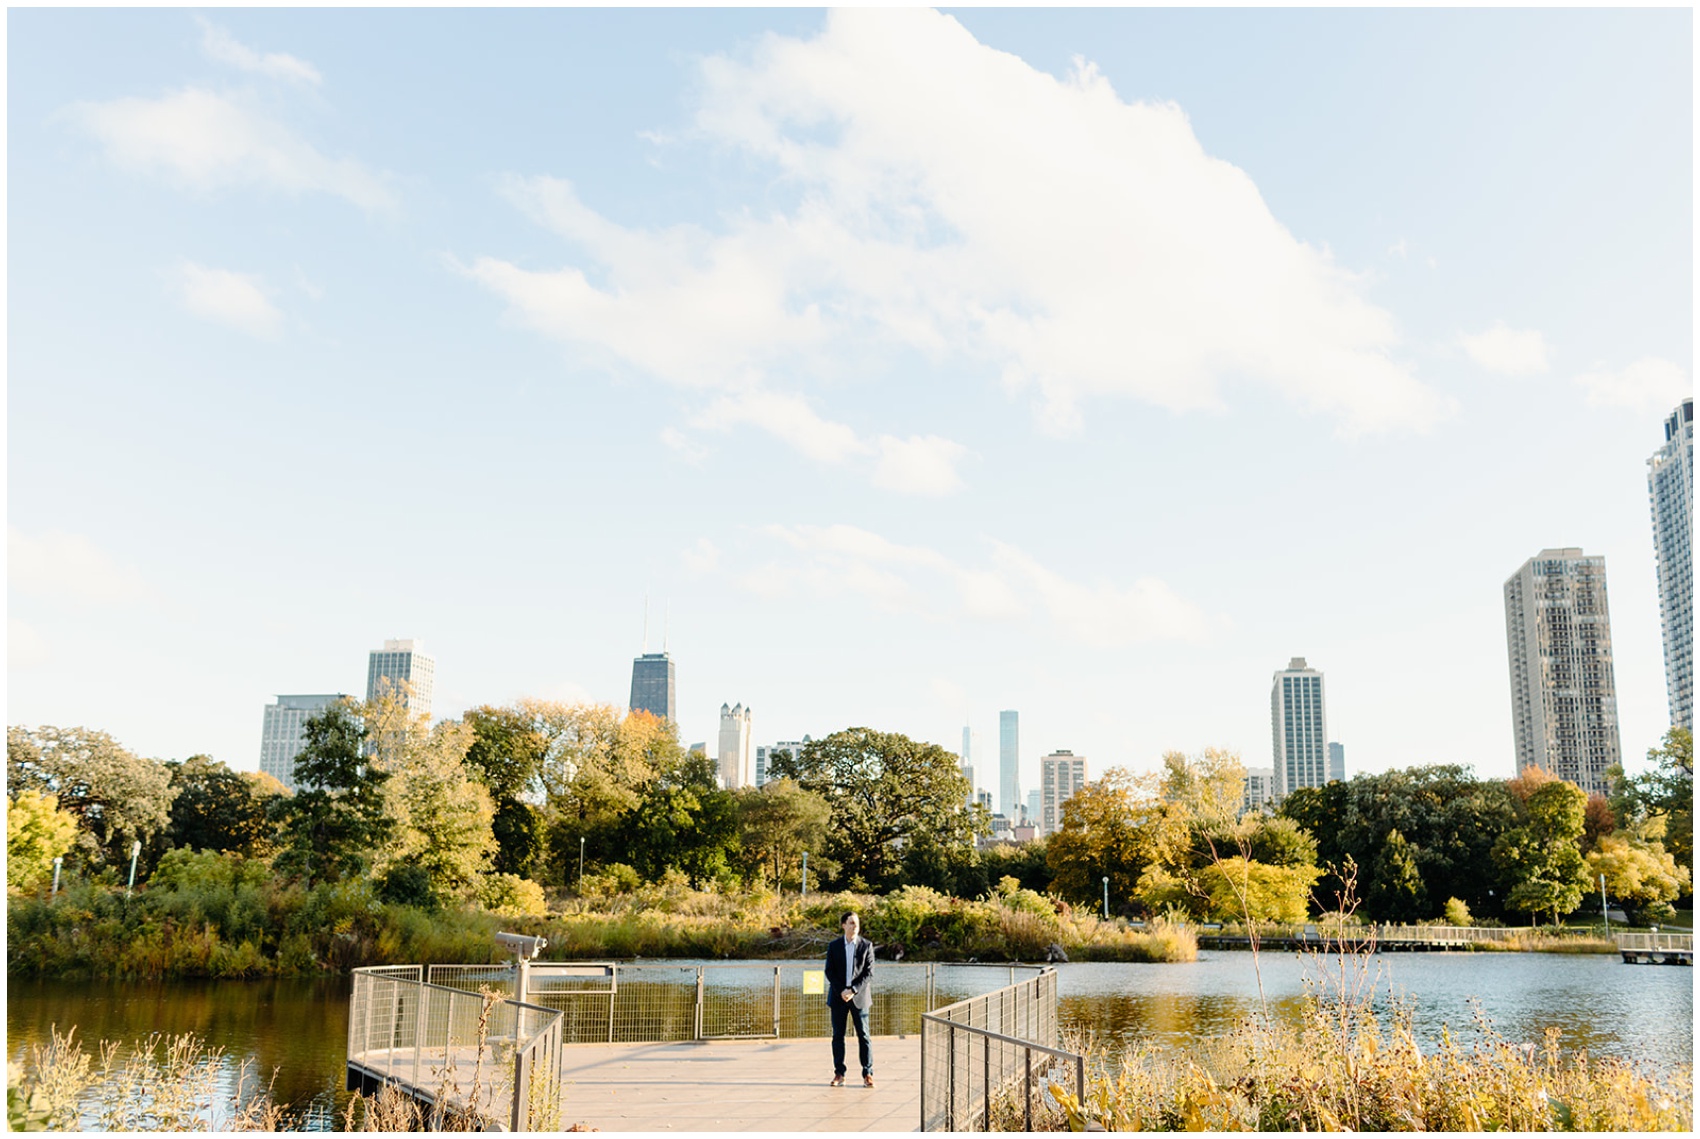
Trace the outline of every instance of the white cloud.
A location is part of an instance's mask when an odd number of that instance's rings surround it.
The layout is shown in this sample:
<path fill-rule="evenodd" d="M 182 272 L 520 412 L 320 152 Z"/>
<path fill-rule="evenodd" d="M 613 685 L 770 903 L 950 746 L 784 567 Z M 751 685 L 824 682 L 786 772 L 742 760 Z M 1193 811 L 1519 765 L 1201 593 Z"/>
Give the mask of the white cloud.
<path fill-rule="evenodd" d="M 683 551 L 680 556 L 681 563 L 687 573 L 694 576 L 698 576 L 712 572 L 719 564 L 720 552 L 711 540 L 705 537 L 699 539 L 694 546 Z"/>
<path fill-rule="evenodd" d="M 1585 391 L 1587 405 L 1597 407 L 1617 407 L 1639 412 L 1663 414 L 1694 393 L 1690 377 L 1679 365 L 1663 359 L 1649 357 L 1637 361 L 1617 371 L 1608 371 L 1596 363 L 1594 370 L 1575 377 L 1573 382 Z"/>
<path fill-rule="evenodd" d="M 24 595 L 79 604 L 120 605 L 148 600 L 154 595 L 139 574 L 118 562 L 85 536 L 58 531 L 28 534 L 8 526 L 7 559 L 8 587 Z"/>
<path fill-rule="evenodd" d="M 881 436 L 879 442 L 881 457 L 873 478 L 874 484 L 883 488 L 911 494 L 940 496 L 952 493 L 964 485 L 954 466 L 968 450 L 960 444 L 937 436 L 930 435 L 903 440 L 890 436 Z"/>
<path fill-rule="evenodd" d="M 156 175 L 190 189 L 209 191 L 236 186 L 263 185 L 291 192 L 325 192 L 370 210 L 390 209 L 395 203 L 383 177 L 354 160 L 328 158 L 284 125 L 242 105 L 236 98 L 197 88 L 188 88 L 156 99 L 130 97 L 104 102 L 79 102 L 65 109 L 65 116 L 103 144 L 108 157 L 120 167 Z"/>
<path fill-rule="evenodd" d="M 211 59 L 252 73 L 314 85 L 321 83 L 320 73 L 310 63 L 284 53 L 261 53 L 239 42 L 226 30 L 198 17 L 203 32 L 201 49 Z"/>
<path fill-rule="evenodd" d="M 927 547 L 902 545 L 867 530 L 850 526 L 770 525 L 762 531 L 802 556 L 799 561 L 773 561 L 740 578 L 743 587 L 763 597 L 778 598 L 803 590 L 828 599 L 859 596 L 880 610 L 935 620 L 950 618 L 1005 621 L 1041 615 L 1055 632 L 1072 641 L 1097 646 L 1206 640 L 1229 625 L 1224 615 L 1212 617 L 1160 579 L 1145 576 L 1124 587 L 1104 581 L 1091 584 L 1070 580 L 1014 546 L 993 541 L 989 566 L 968 566 Z"/>
<path fill-rule="evenodd" d="M 1481 333 L 1460 335 L 1459 342 L 1473 361 L 1488 371 L 1509 376 L 1524 376 L 1544 373 L 1549 369 L 1548 347 L 1540 330 L 1512 330 L 1502 322 L 1496 322 L 1492 327 Z"/>
<path fill-rule="evenodd" d="M 851 427 L 822 419 L 801 396 L 761 391 L 748 391 L 737 395 L 720 397 L 693 422 L 701 428 L 721 429 L 740 424 L 757 425 L 811 458 L 826 463 L 839 463 L 869 450 Z"/>
<path fill-rule="evenodd" d="M 770 376 L 853 375 L 901 350 L 979 369 L 1037 397 L 1036 418 L 1047 431 L 1077 430 L 1085 401 L 1126 397 L 1177 410 L 1221 407 L 1223 381 L 1263 383 L 1302 407 L 1335 417 L 1343 433 L 1424 427 L 1451 413 L 1453 402 L 1415 378 L 1391 316 L 1365 299 L 1365 281 L 1295 237 L 1273 216 L 1246 173 L 1205 153 L 1181 108 L 1169 103 L 1128 103 L 1086 62 L 1060 80 L 978 42 L 952 18 L 929 10 L 853 9 L 835 12 L 816 38 L 767 37 L 748 60 L 706 61 L 695 127 L 705 140 L 768 160 L 799 203 L 789 209 L 735 213 L 715 233 L 692 227 L 630 229 L 595 213 L 558 179 L 512 179 L 503 192 L 580 251 L 576 265 L 539 271 L 484 257 L 471 270 L 529 326 L 684 386 L 739 391 L 771 385 Z M 931 484 L 949 482 L 934 462 Z"/>
<path fill-rule="evenodd" d="M 709 451 L 691 440 L 687 435 L 672 427 L 666 427 L 657 435 L 662 443 L 677 454 L 686 462 L 694 465 L 699 464 L 709 456 Z"/>
<path fill-rule="evenodd" d="M 1399 257 L 1402 259 L 1407 257 L 1409 250 L 1408 240 L 1402 237 L 1387 250 L 1389 255 Z"/>
<path fill-rule="evenodd" d="M 271 303 L 263 284 L 257 277 L 228 270 L 205 267 L 184 259 L 171 274 L 171 283 L 185 309 L 194 315 L 263 339 L 275 339 L 281 334 L 284 314 Z"/>

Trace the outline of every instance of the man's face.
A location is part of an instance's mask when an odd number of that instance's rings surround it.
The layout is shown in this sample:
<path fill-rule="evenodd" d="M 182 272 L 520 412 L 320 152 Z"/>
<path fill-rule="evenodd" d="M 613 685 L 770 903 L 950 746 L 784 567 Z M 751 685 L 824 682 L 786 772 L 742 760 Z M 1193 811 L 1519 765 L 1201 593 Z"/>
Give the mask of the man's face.
<path fill-rule="evenodd" d="M 859 919 L 856 915 L 852 914 L 845 919 L 842 924 L 843 933 L 846 940 L 855 940 L 858 935 L 859 929 Z"/>

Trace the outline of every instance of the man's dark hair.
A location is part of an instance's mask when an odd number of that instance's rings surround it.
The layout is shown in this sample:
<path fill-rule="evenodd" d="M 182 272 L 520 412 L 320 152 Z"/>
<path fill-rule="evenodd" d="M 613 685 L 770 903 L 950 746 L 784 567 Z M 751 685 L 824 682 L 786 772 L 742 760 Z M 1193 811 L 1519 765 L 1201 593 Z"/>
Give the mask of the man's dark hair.
<path fill-rule="evenodd" d="M 859 915 L 855 910 L 849 910 L 851 911 L 846 911 L 841 915 L 840 922 L 841 925 L 852 917 L 858 917 L 859 921 Z"/>

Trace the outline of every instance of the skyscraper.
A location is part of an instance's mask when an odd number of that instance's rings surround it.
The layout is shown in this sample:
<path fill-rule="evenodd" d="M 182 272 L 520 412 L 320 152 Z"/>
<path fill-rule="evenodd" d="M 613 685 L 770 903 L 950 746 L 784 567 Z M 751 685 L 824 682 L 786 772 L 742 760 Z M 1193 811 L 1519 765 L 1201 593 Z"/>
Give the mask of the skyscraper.
<path fill-rule="evenodd" d="M 1606 768 L 1621 761 L 1604 558 L 1585 556 L 1580 548 L 1543 549 L 1505 582 L 1504 591 L 1513 718 L 1518 771 L 1535 765 L 1590 792 L 1607 792 Z"/>
<path fill-rule="evenodd" d="M 761 787 L 774 778 L 771 768 L 772 761 L 778 753 L 785 752 L 796 758 L 811 740 L 810 735 L 804 735 L 800 741 L 782 741 L 768 746 L 758 746 L 755 750 L 755 785 Z"/>
<path fill-rule="evenodd" d="M 1665 444 L 1648 459 L 1648 481 L 1655 550 L 1665 668 L 1671 725 L 1692 729 L 1693 670 L 1692 665 L 1693 621 L 1693 591 L 1691 539 L 1693 515 L 1693 398 L 1686 400 L 1664 420 Z"/>
<path fill-rule="evenodd" d="M 1345 750 L 1343 745 L 1337 742 L 1329 742 L 1328 747 L 1328 781 L 1346 781 Z"/>
<path fill-rule="evenodd" d="M 375 700 L 381 692 L 393 690 L 402 696 L 404 705 L 412 714 L 429 719 L 432 710 L 435 659 L 424 652 L 422 642 L 414 639 L 386 639 L 382 648 L 369 653 L 367 701 Z"/>
<path fill-rule="evenodd" d="M 721 786 L 728 791 L 754 785 L 754 775 L 751 731 L 752 711 L 740 704 L 729 706 L 723 703 L 720 716 L 718 763 Z"/>
<path fill-rule="evenodd" d="M 977 787 L 975 769 L 972 763 L 962 762 L 960 766 L 960 771 L 967 784 L 967 791 L 965 797 L 965 805 L 971 806 L 974 801 L 975 793 Z"/>
<path fill-rule="evenodd" d="M 1036 789 L 1028 791 L 1025 806 L 1025 814 L 1028 821 L 1031 825 L 1038 826 L 1042 815 L 1042 790 Z"/>
<path fill-rule="evenodd" d="M 999 719 L 1000 729 L 1000 812 L 1011 819 L 1015 819 L 1021 801 L 1019 783 L 1019 735 L 1017 710 L 1000 711 Z"/>
<path fill-rule="evenodd" d="M 646 711 L 662 719 L 676 723 L 676 690 L 675 667 L 667 651 L 657 653 L 644 653 L 634 660 L 629 705 L 631 711 Z"/>
<path fill-rule="evenodd" d="M 1327 731 L 1323 674 L 1309 667 L 1304 657 L 1293 657 L 1286 669 L 1274 673 L 1271 697 L 1274 781 L 1274 797 L 1277 802 L 1296 788 L 1325 786 L 1328 776 Z"/>
<path fill-rule="evenodd" d="M 260 771 L 276 778 L 287 788 L 293 790 L 297 787 L 293 771 L 295 759 L 305 743 L 303 732 L 305 722 L 338 700 L 348 698 L 343 694 L 323 694 L 319 695 L 279 695 L 275 704 L 266 705 L 264 709 Z"/>
<path fill-rule="evenodd" d="M 1086 759 L 1066 750 L 1059 750 L 1040 759 L 1041 808 L 1037 831 L 1041 837 L 1055 833 L 1060 827 L 1063 804 L 1086 783 Z"/>

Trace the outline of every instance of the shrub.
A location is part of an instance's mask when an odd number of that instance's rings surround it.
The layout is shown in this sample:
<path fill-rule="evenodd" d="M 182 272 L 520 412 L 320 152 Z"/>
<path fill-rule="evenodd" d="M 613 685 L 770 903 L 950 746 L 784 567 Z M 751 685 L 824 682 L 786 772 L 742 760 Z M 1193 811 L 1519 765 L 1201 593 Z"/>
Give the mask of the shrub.
<path fill-rule="evenodd" d="M 1467 927 L 1472 924 L 1472 917 L 1466 904 L 1460 899 L 1454 897 L 1448 899 L 1444 907 L 1442 918 L 1443 923 L 1450 926 Z"/>
<path fill-rule="evenodd" d="M 497 873 L 484 876 L 477 886 L 477 900 L 489 912 L 507 916 L 544 915 L 547 911 L 543 889 L 537 883 L 513 874 Z"/>
<path fill-rule="evenodd" d="M 379 881 L 377 895 L 380 900 L 390 904 L 412 906 L 428 911 L 435 910 L 440 906 L 440 900 L 436 892 L 430 872 L 426 868 L 415 863 L 403 862 L 392 866 Z"/>

